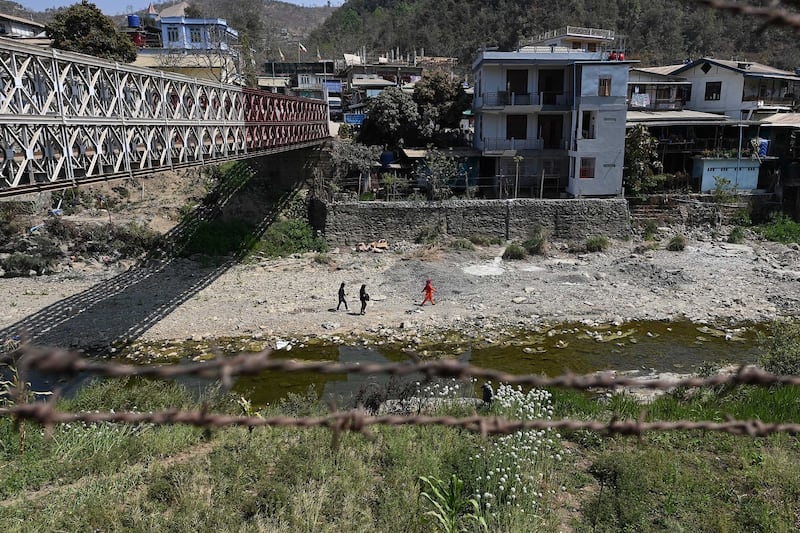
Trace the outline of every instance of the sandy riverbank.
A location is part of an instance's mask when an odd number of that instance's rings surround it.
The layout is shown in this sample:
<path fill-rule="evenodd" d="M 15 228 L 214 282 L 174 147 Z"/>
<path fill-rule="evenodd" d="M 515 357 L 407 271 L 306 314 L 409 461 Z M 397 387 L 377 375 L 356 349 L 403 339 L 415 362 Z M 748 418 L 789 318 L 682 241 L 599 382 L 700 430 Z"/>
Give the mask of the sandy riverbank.
<path fill-rule="evenodd" d="M 22 278 L 0 278 L 0 327 L 4 336 L 30 332 L 38 342 L 63 346 L 101 346 L 120 339 L 176 340 L 241 336 L 272 339 L 284 338 L 380 335 L 399 342 L 428 338 L 451 330 L 478 337 L 509 327 L 533 327 L 542 323 L 581 321 L 602 323 L 644 319 L 667 320 L 686 319 L 723 326 L 796 315 L 800 309 L 800 247 L 766 242 L 753 236 L 743 244 L 726 244 L 724 230 L 716 239 L 697 231 L 689 233 L 689 244 L 683 252 L 668 251 L 664 247 L 675 230 L 663 230 L 659 249 L 642 252 L 641 241 L 615 241 L 606 253 L 569 253 L 567 243 L 553 243 L 550 254 L 519 261 L 501 261 L 502 247 L 496 246 L 461 252 L 442 248 L 426 249 L 406 243 L 390 243 L 390 250 L 384 253 L 332 250 L 326 263 L 317 262 L 314 255 L 215 267 L 184 259 L 143 267 L 120 265 L 115 267 L 78 263 L 56 275 Z M 423 282 L 430 277 L 437 289 L 437 305 L 421 307 Z M 350 311 L 335 311 L 339 283 L 346 282 Z M 358 314 L 358 289 L 363 282 L 371 296 L 365 316 Z"/>

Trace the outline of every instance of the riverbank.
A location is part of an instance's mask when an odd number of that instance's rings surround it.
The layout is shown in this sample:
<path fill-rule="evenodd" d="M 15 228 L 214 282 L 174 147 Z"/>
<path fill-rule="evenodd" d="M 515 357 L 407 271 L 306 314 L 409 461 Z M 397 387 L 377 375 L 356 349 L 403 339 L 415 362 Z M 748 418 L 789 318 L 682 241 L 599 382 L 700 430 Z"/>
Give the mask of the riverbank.
<path fill-rule="evenodd" d="M 546 323 L 622 324 L 632 320 L 687 320 L 726 329 L 745 322 L 762 322 L 799 313 L 800 247 L 769 242 L 752 235 L 742 244 L 728 244 L 724 230 L 717 235 L 687 230 L 688 246 L 678 253 L 665 248 L 676 230 L 663 228 L 655 249 L 647 249 L 640 240 L 614 241 L 604 253 L 575 253 L 574 243 L 553 242 L 547 256 L 532 256 L 520 261 L 501 260 L 503 246 L 478 247 L 474 250 L 457 250 L 446 246 L 426 247 L 403 242 L 390 244 L 384 253 L 334 249 L 323 257 L 315 254 L 237 264 L 212 265 L 184 258 L 145 266 L 72 263 L 54 275 L 0 280 L 1 323 L 4 336 L 30 334 L 40 343 L 81 348 L 97 348 L 126 340 L 165 341 L 205 340 L 223 337 L 245 337 L 272 342 L 314 338 L 335 341 L 368 337 L 406 349 L 462 338 L 493 341 L 506 331 L 537 328 Z M 436 305 L 421 306 L 423 282 L 430 277 L 436 289 Z M 349 309 L 336 311 L 338 286 L 345 282 Z M 371 297 L 363 316 L 359 312 L 358 289 L 363 283 Z"/>

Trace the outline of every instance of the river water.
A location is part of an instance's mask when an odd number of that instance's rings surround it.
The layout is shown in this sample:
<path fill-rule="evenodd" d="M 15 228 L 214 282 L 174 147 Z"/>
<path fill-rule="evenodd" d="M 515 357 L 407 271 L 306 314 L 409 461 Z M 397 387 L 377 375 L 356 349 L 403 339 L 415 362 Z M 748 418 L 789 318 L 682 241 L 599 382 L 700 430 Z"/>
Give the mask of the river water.
<path fill-rule="evenodd" d="M 568 371 L 582 374 L 601 370 L 638 371 L 647 374 L 658 372 L 691 373 L 704 363 L 744 364 L 756 362 L 758 355 L 757 326 L 746 326 L 724 329 L 684 322 L 643 322 L 626 323 L 620 326 L 590 327 L 577 324 L 560 325 L 537 333 L 520 332 L 510 341 L 499 344 L 480 343 L 453 355 L 473 365 L 518 374 L 540 374 L 555 376 Z M 387 381 L 386 377 L 357 374 L 339 375 L 269 372 L 258 375 L 239 377 L 233 390 L 248 397 L 257 405 L 275 402 L 289 393 L 305 393 L 311 384 L 323 398 L 338 398 L 340 405 L 370 383 Z M 292 346 L 290 350 L 277 350 L 272 357 L 314 361 L 326 360 L 345 362 L 400 362 L 409 360 L 407 355 L 398 350 L 388 350 L 378 346 L 363 347 L 343 346 Z"/>

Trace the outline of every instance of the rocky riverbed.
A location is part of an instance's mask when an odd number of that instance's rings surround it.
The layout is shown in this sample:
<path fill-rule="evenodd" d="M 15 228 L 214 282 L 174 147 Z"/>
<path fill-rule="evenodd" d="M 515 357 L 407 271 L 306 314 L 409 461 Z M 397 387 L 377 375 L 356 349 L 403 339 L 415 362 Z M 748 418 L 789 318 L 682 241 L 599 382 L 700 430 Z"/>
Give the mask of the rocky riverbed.
<path fill-rule="evenodd" d="M 249 338 L 267 344 L 312 339 L 342 343 L 367 338 L 404 348 L 420 349 L 466 338 L 493 342 L 522 329 L 538 328 L 547 323 L 621 324 L 631 320 L 683 320 L 711 324 L 723 329 L 745 322 L 759 322 L 798 314 L 800 299 L 800 247 L 767 242 L 752 233 L 743 244 L 728 244 L 725 233 L 662 227 L 656 249 L 649 249 L 640 240 L 614 241 L 605 253 L 573 253 L 574 243 L 552 242 L 549 254 L 516 261 L 501 260 L 502 246 L 479 247 L 470 251 L 392 242 L 383 253 L 336 249 L 322 257 L 313 253 L 284 259 L 258 259 L 242 264 L 209 264 L 200 260 L 178 259 L 141 266 L 130 264 L 71 263 L 55 275 L 0 279 L 0 332 L 4 338 L 27 335 L 42 343 L 68 347 L 99 348 L 137 339 L 150 342 L 218 339 L 224 337 Z M 423 285 L 429 277 L 437 289 L 435 306 L 420 306 Z M 685 251 L 667 251 L 666 244 L 678 230 L 689 237 Z M 364 315 L 359 314 L 358 289 L 364 283 L 371 297 Z M 349 309 L 336 311 L 338 286 L 345 282 Z"/>

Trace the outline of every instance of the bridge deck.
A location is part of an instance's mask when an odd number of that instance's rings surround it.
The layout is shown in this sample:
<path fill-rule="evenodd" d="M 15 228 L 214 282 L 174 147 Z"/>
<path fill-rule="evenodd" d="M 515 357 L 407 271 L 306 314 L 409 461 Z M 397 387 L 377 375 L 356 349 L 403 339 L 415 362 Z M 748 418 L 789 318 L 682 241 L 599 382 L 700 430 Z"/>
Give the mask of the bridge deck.
<path fill-rule="evenodd" d="M 327 104 L 323 101 L 294 97 L 105 61 L 90 56 L 31 46 L 0 37 L 0 197 L 87 183 L 108 178 L 139 175 L 172 168 L 196 165 L 300 148 L 319 143 L 329 137 Z"/>

